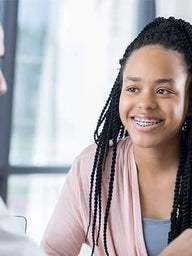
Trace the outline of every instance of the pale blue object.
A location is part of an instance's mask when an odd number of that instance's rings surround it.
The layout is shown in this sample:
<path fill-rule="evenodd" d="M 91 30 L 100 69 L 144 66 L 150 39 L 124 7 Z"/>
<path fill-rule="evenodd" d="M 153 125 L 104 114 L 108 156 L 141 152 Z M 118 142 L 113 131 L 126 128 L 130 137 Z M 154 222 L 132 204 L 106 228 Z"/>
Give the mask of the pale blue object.
<path fill-rule="evenodd" d="M 143 218 L 143 231 L 146 247 L 148 254 L 148 256 L 157 256 L 167 245 L 168 237 L 168 233 L 170 229 L 170 220 L 163 220 L 153 219 Z"/>

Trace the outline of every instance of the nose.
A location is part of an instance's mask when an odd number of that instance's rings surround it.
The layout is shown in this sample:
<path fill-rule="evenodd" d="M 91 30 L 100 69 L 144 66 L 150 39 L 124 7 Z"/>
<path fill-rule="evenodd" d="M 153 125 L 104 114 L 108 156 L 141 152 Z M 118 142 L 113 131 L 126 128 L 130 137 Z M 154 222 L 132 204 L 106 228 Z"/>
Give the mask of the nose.
<path fill-rule="evenodd" d="M 137 105 L 139 109 L 147 110 L 152 109 L 150 110 L 156 109 L 157 105 L 157 103 L 155 99 L 155 95 L 151 94 L 153 93 L 148 92 L 144 92 L 142 93 L 141 93 L 139 98 L 138 101 Z"/>
<path fill-rule="evenodd" d="M 7 90 L 7 86 L 6 81 L 3 74 L 1 70 L 0 71 L 0 95 L 1 95 L 5 94 Z"/>

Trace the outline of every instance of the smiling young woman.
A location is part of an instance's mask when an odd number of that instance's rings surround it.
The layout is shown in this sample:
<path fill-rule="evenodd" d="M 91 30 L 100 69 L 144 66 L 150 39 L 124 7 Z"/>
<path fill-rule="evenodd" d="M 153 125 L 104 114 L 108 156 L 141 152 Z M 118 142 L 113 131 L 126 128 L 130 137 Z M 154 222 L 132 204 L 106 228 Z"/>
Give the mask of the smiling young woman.
<path fill-rule="evenodd" d="M 192 239 L 192 122 L 191 114 L 192 106 L 192 85 L 191 81 L 192 69 L 192 25 L 185 21 L 171 17 L 169 18 L 158 18 L 146 26 L 131 44 L 127 48 L 120 62 L 121 67 L 116 80 L 98 121 L 94 136 L 95 144 L 89 146 L 76 158 L 67 178 L 59 200 L 45 232 L 42 242 L 42 246 L 48 255 L 57 255 L 63 256 L 78 255 L 82 244 L 86 242 L 92 249 L 92 255 L 168 256 L 187 256 L 192 255 L 191 243 Z"/>
<path fill-rule="evenodd" d="M 132 140 L 134 155 L 137 165 L 141 203 L 142 216 L 149 219 L 169 219 L 171 213 L 178 162 L 180 151 L 180 131 L 187 112 L 188 101 L 189 75 L 182 55 L 172 50 L 168 50 L 161 46 L 157 45 L 153 46 L 145 46 L 133 52 L 127 62 L 123 74 L 123 83 L 120 98 L 119 110 L 121 120 L 128 132 Z"/>

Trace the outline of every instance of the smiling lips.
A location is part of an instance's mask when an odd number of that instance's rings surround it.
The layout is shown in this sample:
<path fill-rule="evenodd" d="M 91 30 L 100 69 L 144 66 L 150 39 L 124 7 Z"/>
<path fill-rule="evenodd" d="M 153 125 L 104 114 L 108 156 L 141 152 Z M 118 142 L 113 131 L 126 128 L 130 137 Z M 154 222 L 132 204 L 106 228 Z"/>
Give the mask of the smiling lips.
<path fill-rule="evenodd" d="M 142 117 L 142 119 L 134 117 L 133 119 L 136 124 L 142 127 L 147 127 L 159 124 L 159 123 L 163 121 L 160 119 L 143 119 Z"/>

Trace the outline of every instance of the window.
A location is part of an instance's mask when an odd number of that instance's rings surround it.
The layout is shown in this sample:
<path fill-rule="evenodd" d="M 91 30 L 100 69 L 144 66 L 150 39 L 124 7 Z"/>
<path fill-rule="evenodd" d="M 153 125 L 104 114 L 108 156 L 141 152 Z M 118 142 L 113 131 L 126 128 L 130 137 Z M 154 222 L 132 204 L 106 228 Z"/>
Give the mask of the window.
<path fill-rule="evenodd" d="M 17 214 L 22 214 L 28 219 L 27 233 L 39 244 L 44 229 L 51 214 L 64 182 L 67 173 L 73 160 L 80 151 L 89 144 L 93 142 L 93 133 L 98 117 L 117 74 L 119 66 L 118 60 L 122 57 L 125 47 L 134 37 L 137 31 L 136 14 L 137 1 L 132 0 L 126 1 L 122 0 L 118 1 L 76 0 L 65 1 L 61 0 L 54 1 L 50 0 L 24 0 L 2 1 L 5 33 L 6 55 L 3 64 L 3 68 L 8 84 L 9 89 L 7 95 L 3 96 L 0 101 L 0 127 L 1 131 L 0 138 L 7 147 L 0 148 L 0 161 L 1 165 L 0 170 L 1 194 L 8 203 L 11 211 Z M 1 110 L 6 108 L 6 112 Z"/>

